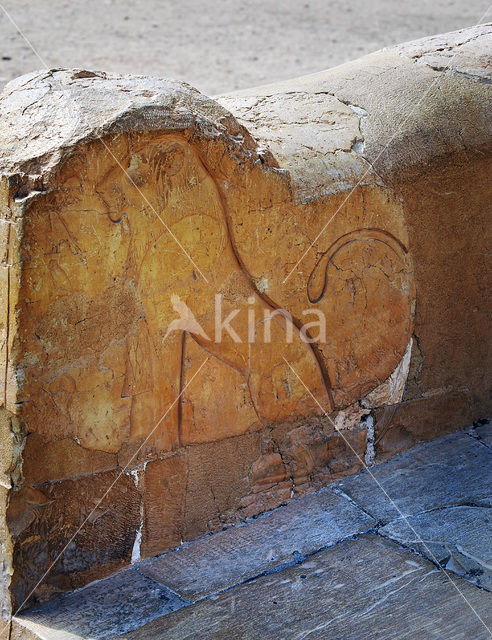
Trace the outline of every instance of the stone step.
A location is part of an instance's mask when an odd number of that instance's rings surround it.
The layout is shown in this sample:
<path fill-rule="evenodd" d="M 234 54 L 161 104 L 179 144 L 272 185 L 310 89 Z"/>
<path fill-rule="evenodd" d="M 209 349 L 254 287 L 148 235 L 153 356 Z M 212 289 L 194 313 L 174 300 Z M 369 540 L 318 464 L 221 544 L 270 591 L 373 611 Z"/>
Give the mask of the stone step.
<path fill-rule="evenodd" d="M 476 615 L 491 624 L 492 595 L 483 588 L 492 588 L 490 506 L 492 491 L 492 450 L 490 446 L 491 423 L 417 447 L 383 464 L 237 526 L 200 539 L 158 557 L 136 563 L 132 567 L 16 617 L 11 640 L 39 638 L 49 640 L 172 638 L 273 638 L 276 624 L 282 638 L 432 638 L 487 638 L 486 629 Z"/>
<path fill-rule="evenodd" d="M 227 640 L 234 638 L 253 640 L 305 640 L 393 640 L 438 638 L 442 640 L 489 640 L 492 623 L 492 596 L 459 578 L 450 578 L 428 561 L 377 536 L 344 541 L 311 557 L 303 563 L 241 585 L 149 623 L 136 631 L 121 636 L 118 640 L 188 640 L 192 638 L 203 640 Z"/>

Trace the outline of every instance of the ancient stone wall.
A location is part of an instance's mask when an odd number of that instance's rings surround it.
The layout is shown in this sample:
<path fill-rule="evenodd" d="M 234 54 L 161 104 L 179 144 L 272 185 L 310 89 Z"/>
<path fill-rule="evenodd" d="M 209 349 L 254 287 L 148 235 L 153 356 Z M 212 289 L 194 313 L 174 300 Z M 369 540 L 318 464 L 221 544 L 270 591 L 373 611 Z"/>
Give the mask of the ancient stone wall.
<path fill-rule="evenodd" d="M 490 29 L 482 27 L 381 52 L 314 76 L 210 100 L 182 83 L 82 71 L 54 70 L 25 76 L 7 86 L 0 101 L 0 157 L 2 176 L 2 460 L 4 505 L 8 504 L 8 530 L 0 536 L 6 584 L 9 578 L 15 606 L 83 585 L 141 557 L 154 555 L 241 519 L 275 507 L 425 439 L 430 439 L 491 413 L 486 384 L 487 276 L 484 258 L 490 140 L 486 103 L 491 91 L 485 77 L 484 46 Z M 317 339 L 321 324 L 308 324 L 322 316 L 326 324 L 326 339 Z M 230 332 L 217 326 L 231 314 Z"/>

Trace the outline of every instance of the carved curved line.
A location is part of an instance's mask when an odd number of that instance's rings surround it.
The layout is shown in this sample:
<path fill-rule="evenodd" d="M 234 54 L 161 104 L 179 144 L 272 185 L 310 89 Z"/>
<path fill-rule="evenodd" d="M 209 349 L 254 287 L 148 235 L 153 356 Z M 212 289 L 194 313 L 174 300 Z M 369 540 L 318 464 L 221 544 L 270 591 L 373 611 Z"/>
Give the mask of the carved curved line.
<path fill-rule="evenodd" d="M 110 211 L 108 211 L 107 214 L 109 218 L 112 223 L 117 224 L 121 222 L 125 214 L 125 212 L 122 212 L 117 218 L 113 218 Z"/>
<path fill-rule="evenodd" d="M 100 191 L 96 187 L 95 191 L 97 195 L 106 207 L 107 209 L 106 214 L 112 223 L 116 224 L 120 223 L 126 213 L 121 211 L 118 217 L 112 217 L 112 209 Z M 109 170 L 103 178 L 103 181 L 109 173 Z M 111 169 L 112 171 L 117 165 Z M 99 183 L 99 185 L 102 181 L 102 179 Z"/>
<path fill-rule="evenodd" d="M 308 280 L 307 287 L 307 295 L 310 303 L 315 304 L 319 302 L 323 297 L 326 291 L 328 278 L 328 269 L 335 256 L 347 245 L 357 241 L 374 240 L 385 244 L 401 258 L 403 254 L 407 254 L 408 250 L 402 242 L 391 233 L 377 228 L 365 228 L 355 230 L 343 235 L 334 242 L 324 253 L 319 259 Z M 324 278 L 321 293 L 317 296 L 313 293 L 314 285 L 313 281 L 320 268 L 324 268 Z"/>
<path fill-rule="evenodd" d="M 213 173 L 201 153 L 197 145 L 188 141 L 188 144 L 192 145 L 203 168 L 212 180 L 219 198 L 226 225 L 227 234 L 233 254 L 240 269 L 248 280 L 254 292 L 273 310 L 278 310 L 282 308 L 269 297 L 269 296 L 259 290 L 255 281 L 249 272 L 242 258 L 235 241 L 235 237 L 232 228 L 232 220 L 229 211 L 226 199 Z M 335 410 L 335 404 L 333 394 L 333 387 L 324 357 L 319 347 L 316 343 L 312 342 L 306 345 L 311 351 L 319 367 L 321 377 L 323 382 L 330 406 L 330 412 Z M 295 327 L 300 331 L 304 324 L 298 319 L 292 316 L 292 321 Z M 311 338 L 309 331 L 307 331 L 307 336 Z"/>

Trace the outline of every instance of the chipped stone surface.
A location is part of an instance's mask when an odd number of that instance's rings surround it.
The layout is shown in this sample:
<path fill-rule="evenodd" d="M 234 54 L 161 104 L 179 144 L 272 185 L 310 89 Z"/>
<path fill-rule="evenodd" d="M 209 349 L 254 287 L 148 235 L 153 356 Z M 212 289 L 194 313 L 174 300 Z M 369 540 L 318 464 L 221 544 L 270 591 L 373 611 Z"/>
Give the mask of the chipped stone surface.
<path fill-rule="evenodd" d="M 88 450 L 70 438 L 51 441 L 46 442 L 39 434 L 33 433 L 26 440 L 26 444 L 23 451 L 23 459 L 24 481 L 28 486 L 66 479 L 115 469 L 118 465 L 117 455 L 101 451 Z M 44 456 L 39 456 L 42 449 Z"/>
<path fill-rule="evenodd" d="M 410 58 L 421 64 L 425 64 L 435 70 L 461 74 L 465 77 L 491 83 L 492 79 L 492 57 L 490 49 L 483 38 L 484 33 L 492 34 L 492 24 L 488 24 L 460 30 L 447 34 L 442 34 L 403 44 L 398 46 L 398 50 L 405 56 Z"/>
<path fill-rule="evenodd" d="M 6 514 L 12 489 L 18 489 L 22 478 L 21 455 L 24 439 L 18 419 L 8 411 L 0 409 L 0 640 L 9 640 L 9 620 L 12 612 L 10 589 L 13 570 L 12 565 L 13 552 L 12 533 L 9 527 Z"/>
<path fill-rule="evenodd" d="M 379 408 L 374 411 L 375 427 L 375 443 L 378 461 L 383 461 L 420 443 L 434 439 L 436 431 L 443 435 L 450 433 L 471 422 L 472 414 L 472 399 L 468 390 L 450 391 L 440 390 L 426 396 Z"/>
<path fill-rule="evenodd" d="M 224 439 L 190 451 L 183 540 L 191 540 L 197 537 L 220 529 L 229 522 L 237 520 L 240 503 L 238 496 L 248 495 L 251 487 L 250 469 L 260 454 L 261 440 L 259 433 L 250 433 L 238 438 Z"/>
<path fill-rule="evenodd" d="M 444 446 L 436 448 L 436 442 L 424 448 L 412 450 L 411 459 L 420 461 L 414 465 L 408 465 L 406 456 L 395 458 L 393 462 L 374 469 L 376 477 L 407 518 L 397 516 L 394 507 L 380 509 L 382 490 L 374 488 L 377 497 L 372 499 L 371 513 L 384 521 L 391 516 L 396 518 L 378 530 L 379 533 L 406 545 L 454 572 L 481 586 L 492 590 L 492 449 L 488 446 L 492 439 L 492 422 L 483 421 L 466 432 L 440 441 Z M 342 483 L 344 489 L 349 486 L 347 493 L 368 507 L 368 500 L 352 488 L 358 483 L 355 478 L 347 483 Z M 401 483 L 406 481 L 412 489 L 404 488 Z"/>
<path fill-rule="evenodd" d="M 365 57 L 363 66 L 357 61 L 306 76 L 218 96 L 218 100 L 242 121 L 253 98 L 261 112 L 260 98 L 276 97 L 279 111 L 292 93 L 315 97 L 326 93 L 342 104 L 359 110 L 363 148 L 352 148 L 352 155 L 358 154 L 363 162 L 370 163 L 374 171 L 386 184 L 392 173 L 411 166 L 423 164 L 445 153 L 480 147 L 483 143 L 482 133 L 489 137 L 492 130 L 480 103 L 490 99 L 490 87 L 476 79 L 473 72 L 469 77 L 464 76 L 468 67 L 483 75 L 489 73 L 490 65 L 484 67 L 490 47 L 491 25 L 479 25 L 463 30 L 379 51 Z M 449 57 L 456 53 L 453 63 L 465 72 L 459 75 L 442 73 L 437 83 L 435 70 L 425 64 L 418 64 L 401 53 L 414 46 L 419 50 L 425 49 L 428 56 Z M 453 41 L 460 42 L 469 41 L 464 51 L 450 52 Z M 456 92 L 467 91 L 469 100 L 461 105 Z M 425 100 L 415 94 L 418 84 L 425 93 Z M 447 39 L 450 51 L 439 51 Z M 252 127 L 260 126 L 263 133 L 266 128 L 264 123 L 256 122 Z M 433 120 L 437 128 L 434 132 L 428 128 Z M 316 177 L 312 172 L 311 178 L 315 183 Z M 274 137 L 275 128 L 268 134 Z"/>
<path fill-rule="evenodd" d="M 177 455 L 163 460 L 149 462 L 146 466 L 143 474 L 145 487 L 143 504 L 141 557 L 156 555 L 163 551 L 180 545 L 182 541 L 186 491 L 187 463 L 186 457 Z"/>
<path fill-rule="evenodd" d="M 371 473 L 393 502 L 389 499 L 365 471 L 353 477 L 342 480 L 338 485 L 342 491 L 380 522 L 387 523 L 404 516 L 415 515 L 428 510 L 464 505 L 473 505 L 489 507 L 492 494 L 492 475 L 490 471 L 492 463 L 492 451 L 478 442 L 464 431 L 427 444 L 418 446 L 407 452 L 385 463 L 371 468 Z"/>
<path fill-rule="evenodd" d="M 363 408 L 375 408 L 387 405 L 394 405 L 400 402 L 402 399 L 408 378 L 413 341 L 411 340 L 401 361 L 389 378 L 371 392 L 360 401 Z"/>
<path fill-rule="evenodd" d="M 379 533 L 404 544 L 429 557 L 448 569 L 466 577 L 477 584 L 492 590 L 492 503 L 488 506 L 463 506 L 436 508 L 429 511 L 411 516 L 404 520 L 400 518 L 379 529 Z"/>
<path fill-rule="evenodd" d="M 0 522 L 0 556 L 1 562 L 0 585 L 0 640 L 8 639 L 8 629 L 11 612 L 11 600 L 9 590 L 12 570 L 11 566 L 12 550 L 11 538 L 5 520 L 3 516 Z M 8 489 L 4 487 L 0 487 L 0 507 L 5 513 L 8 497 Z"/>
<path fill-rule="evenodd" d="M 369 537 L 364 539 L 346 541 L 311 557 L 302 564 L 271 575 L 267 575 L 154 621 L 132 633 L 122 635 L 120 640 L 181 640 L 198 637 L 202 640 L 225 638 L 247 638 L 251 640 L 280 637 L 286 640 L 325 640 L 329 638 L 370 638 L 374 640 L 400 640 L 404 638 L 440 638 L 448 640 L 476 639 L 486 640 L 491 636 L 486 627 L 492 624 L 491 595 L 458 578 L 453 578 L 453 583 L 431 563 L 380 538 Z"/>
<path fill-rule="evenodd" d="M 308 555 L 339 540 L 369 530 L 376 522 L 344 498 L 335 494 L 328 488 L 315 493 L 250 521 L 243 526 L 237 526 L 202 539 L 139 565 L 141 572 L 170 587 L 188 600 L 194 601 L 272 569 L 298 561 L 300 557 Z"/>
<path fill-rule="evenodd" d="M 296 426 L 281 426 L 272 430 L 262 442 L 262 453 L 251 466 L 249 474 L 250 482 L 250 490 L 240 502 L 241 514 L 246 517 L 257 515 L 261 511 L 269 510 L 287 502 L 290 498 L 302 496 L 363 468 L 363 458 L 366 447 L 367 437 L 366 427 L 363 423 L 339 433 L 333 425 L 333 418 L 319 421 L 312 421 Z M 335 423 L 338 418 L 334 416 Z"/>
<path fill-rule="evenodd" d="M 140 511 L 141 496 L 131 477 L 113 472 L 104 473 L 44 485 L 39 489 L 25 487 L 12 496 L 7 514 L 8 522 L 14 541 L 14 550 L 17 560 L 11 588 L 16 606 L 38 600 L 47 600 L 64 591 L 75 589 L 98 578 L 112 573 L 130 561 L 135 534 L 141 520 Z M 39 582 L 53 562 L 55 564 L 43 581 Z"/>
<path fill-rule="evenodd" d="M 73 593 L 63 596 L 40 608 L 31 610 L 20 618 L 14 619 L 14 630 L 12 638 L 22 638 L 23 628 L 44 640 L 83 639 L 103 640 L 133 630 L 160 616 L 165 615 L 187 604 L 184 600 L 170 590 L 131 568 L 120 572 L 111 577 L 95 583 Z"/>
<path fill-rule="evenodd" d="M 220 96 L 219 101 L 233 112 L 238 119 L 252 132 L 259 143 L 274 154 L 282 167 L 288 168 L 296 187 L 297 197 L 305 202 L 321 196 L 346 190 L 359 179 L 369 181 L 364 173 L 370 173 L 372 179 L 379 181 L 371 166 L 355 151 L 363 146 L 363 137 L 360 128 L 360 118 L 368 115 L 364 111 L 343 103 L 334 96 L 321 92 L 317 94 L 293 91 L 286 94 L 281 101 L 277 95 L 252 97 L 242 101 L 233 96 Z"/>

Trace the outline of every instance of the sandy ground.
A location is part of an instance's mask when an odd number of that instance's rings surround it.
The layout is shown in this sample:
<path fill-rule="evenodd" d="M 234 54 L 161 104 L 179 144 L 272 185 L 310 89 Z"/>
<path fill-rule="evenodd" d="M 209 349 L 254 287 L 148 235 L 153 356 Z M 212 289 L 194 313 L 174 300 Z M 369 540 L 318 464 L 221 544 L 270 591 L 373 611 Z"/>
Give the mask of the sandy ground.
<path fill-rule="evenodd" d="M 0 87 L 14 77 L 38 68 L 64 66 L 155 75 L 184 80 L 210 95 L 322 70 L 392 44 L 436 33 L 448 31 L 485 21 L 489 0 L 411 0 L 403 3 L 386 0 L 238 0 L 216 0 L 206 3 L 201 0 L 89 0 L 72 2 L 53 0 L 6 0 L 1 5 L 39 54 L 38 58 L 4 13 L 0 9 Z"/>

